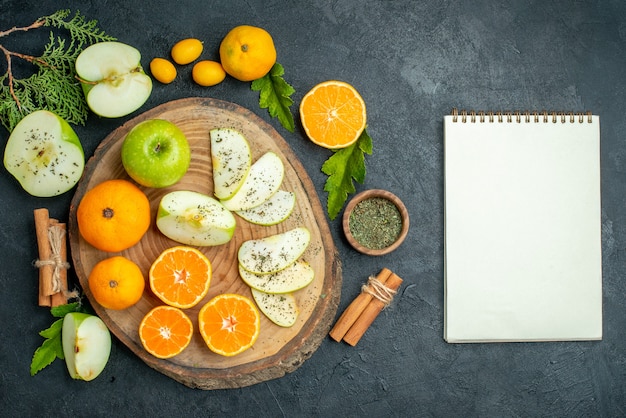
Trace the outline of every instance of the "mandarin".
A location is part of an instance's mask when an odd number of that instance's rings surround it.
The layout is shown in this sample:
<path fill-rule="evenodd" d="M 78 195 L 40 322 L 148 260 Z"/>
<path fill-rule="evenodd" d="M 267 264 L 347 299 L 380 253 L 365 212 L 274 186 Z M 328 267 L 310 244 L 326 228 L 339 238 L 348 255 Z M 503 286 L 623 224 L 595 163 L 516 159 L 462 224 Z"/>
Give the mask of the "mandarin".
<path fill-rule="evenodd" d="M 94 247 L 100 250 L 110 252 L 118 252 L 129 248 L 138 243 L 150 227 L 150 203 L 144 192 L 131 182 L 121 179 L 105 180 L 86 192 L 79 203 L 76 213 L 79 232 L 84 239 Z"/>
<path fill-rule="evenodd" d="M 300 104 L 300 115 L 302 124 L 306 134 L 312 142 L 325 148 L 334 149 L 346 148 L 356 142 L 366 126 L 366 111 L 365 102 L 355 88 L 349 84 L 341 81 L 331 80 L 316 85 L 304 96 Z"/>
<path fill-rule="evenodd" d="M 267 74 L 276 62 L 276 50 L 271 35 L 265 30 L 261 28 L 247 25 L 242 25 L 234 28 L 224 37 L 220 45 L 219 51 L 221 63 L 226 73 L 241 81 L 252 81 L 261 78 Z"/>
<path fill-rule="evenodd" d="M 145 286 L 145 280 L 142 272 L 137 264 L 125 257 L 121 256 L 115 256 L 101 260 L 95 265 L 91 271 L 88 278 L 88 286 L 95 300 L 106 309 L 123 310 L 137 303 L 142 297 Z"/>
<path fill-rule="evenodd" d="M 190 319 L 181 309 L 165 305 L 161 305 L 154 308 L 145 315 L 139 326 L 139 335 L 142 345 L 149 353 L 158 358 L 165 359 L 173 357 L 181 353 L 189 344 L 192 338 L 193 332 L 193 325 Z"/>
<path fill-rule="evenodd" d="M 211 351 L 224 356 L 233 356 L 241 353 L 251 347 L 257 339 L 260 333 L 260 314 L 254 303 L 247 297 L 237 294 L 221 294 L 208 301 L 201 309 L 198 316 L 200 332 L 205 342 Z"/>
<path fill-rule="evenodd" d="M 149 280 L 151 289 L 156 296 L 168 305 L 183 309 L 190 308 L 196 305 L 205 297 L 209 290 L 212 274 L 212 265 L 206 256 L 196 248 L 185 246 L 175 246 L 164 250 L 153 263 L 149 271 Z"/>

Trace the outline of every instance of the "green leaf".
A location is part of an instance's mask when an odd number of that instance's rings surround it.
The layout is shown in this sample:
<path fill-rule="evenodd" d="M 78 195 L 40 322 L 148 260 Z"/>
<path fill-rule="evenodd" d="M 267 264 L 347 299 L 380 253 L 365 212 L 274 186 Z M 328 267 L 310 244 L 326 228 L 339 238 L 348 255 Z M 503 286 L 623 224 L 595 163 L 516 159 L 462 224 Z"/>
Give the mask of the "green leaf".
<path fill-rule="evenodd" d="M 366 128 L 355 143 L 348 147 L 335 151 L 331 157 L 325 161 L 321 168 L 322 172 L 329 176 L 325 184 L 324 189 L 328 193 L 327 206 L 327 211 L 331 220 L 336 218 L 346 202 L 348 195 L 356 191 L 353 180 L 363 184 L 366 175 L 365 154 L 371 155 L 373 150 L 372 138 L 367 134 Z"/>
<path fill-rule="evenodd" d="M 39 332 L 39 335 L 47 339 L 53 338 L 60 334 L 62 329 L 63 322 L 63 318 L 57 320 L 48 328 Z"/>
<path fill-rule="evenodd" d="M 31 362 L 30 371 L 32 377 L 41 370 L 49 365 L 57 358 L 64 359 L 62 343 L 62 333 L 63 319 L 65 315 L 71 312 L 86 312 L 85 308 L 80 301 L 58 306 L 50 309 L 52 316 L 58 319 L 48 328 L 39 332 L 39 335 L 45 338 L 41 346 L 36 349 Z"/>
<path fill-rule="evenodd" d="M 295 126 L 294 118 L 290 108 L 293 103 L 291 96 L 296 90 L 284 80 L 284 68 L 279 63 L 275 63 L 270 72 L 263 77 L 253 81 L 251 85 L 251 90 L 260 92 L 259 99 L 259 104 L 261 108 L 267 108 L 271 117 L 277 117 L 282 126 L 290 132 L 294 132 Z"/>
<path fill-rule="evenodd" d="M 74 312 L 86 312 L 81 302 L 74 302 L 72 303 L 66 304 L 51 308 L 51 313 L 54 317 L 59 318 L 63 318 L 67 313 Z"/>
<path fill-rule="evenodd" d="M 59 328 L 55 335 L 46 339 L 40 347 L 36 349 L 31 362 L 30 371 L 31 376 L 33 376 L 41 370 L 49 365 L 57 358 L 64 358 L 62 347 L 61 332 L 61 328 Z M 63 319 L 60 320 L 56 321 L 50 329 L 41 332 L 47 331 L 55 327 L 56 323 L 60 322 L 62 328 Z"/>

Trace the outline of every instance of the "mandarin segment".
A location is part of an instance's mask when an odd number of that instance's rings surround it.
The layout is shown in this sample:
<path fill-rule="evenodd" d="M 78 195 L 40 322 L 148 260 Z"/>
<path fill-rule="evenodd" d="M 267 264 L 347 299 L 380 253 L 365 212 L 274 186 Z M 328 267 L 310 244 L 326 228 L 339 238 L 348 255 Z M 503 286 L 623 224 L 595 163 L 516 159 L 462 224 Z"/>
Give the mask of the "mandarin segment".
<path fill-rule="evenodd" d="M 221 294 L 213 298 L 201 308 L 198 317 L 200 332 L 205 342 L 211 351 L 224 356 L 234 356 L 252 347 L 260 333 L 260 314 L 254 303 L 247 297 L 237 294 Z"/>
<path fill-rule="evenodd" d="M 184 309 L 193 307 L 205 297 L 209 290 L 212 274 L 212 267 L 208 258 L 201 252 L 193 247 L 181 246 L 177 246 L 165 249 L 153 263 L 149 271 L 150 288 L 156 296 L 168 305 Z"/>
<path fill-rule="evenodd" d="M 142 345 L 149 353 L 158 358 L 165 359 L 173 357 L 181 353 L 190 343 L 193 333 L 193 325 L 190 319 L 181 309 L 170 306 L 162 305 L 154 308 L 144 316 L 139 326 L 139 335 Z"/>
<path fill-rule="evenodd" d="M 366 126 L 366 109 L 365 102 L 355 88 L 349 84 L 341 81 L 331 80 L 315 85 L 303 98 L 300 104 L 300 115 L 303 127 L 310 140 L 316 144 L 329 149 L 338 149 L 347 147 L 356 142 Z"/>

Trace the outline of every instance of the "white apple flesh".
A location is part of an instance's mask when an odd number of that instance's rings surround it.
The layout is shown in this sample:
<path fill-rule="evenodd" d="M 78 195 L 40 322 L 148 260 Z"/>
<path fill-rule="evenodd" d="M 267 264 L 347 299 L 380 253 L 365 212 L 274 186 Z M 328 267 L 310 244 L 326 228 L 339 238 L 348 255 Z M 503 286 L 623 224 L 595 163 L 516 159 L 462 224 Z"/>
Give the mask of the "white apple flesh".
<path fill-rule="evenodd" d="M 66 121 L 54 113 L 44 110 L 39 110 L 25 116 L 14 128 L 7 142 L 4 157 L 4 164 L 7 171 L 15 177 L 24 189 L 33 196 L 42 197 L 50 197 L 59 195 L 68 191 L 78 182 L 83 172 L 85 163 L 83 148 L 75 132 Z"/>
<path fill-rule="evenodd" d="M 161 199 L 158 210 L 156 223 L 157 227 L 164 235 L 173 240 L 187 245 L 202 246 L 214 246 L 223 244 L 231 240 L 236 226 L 236 220 L 232 213 L 225 208 L 219 201 L 207 195 L 192 191 L 182 190 L 168 193 Z"/>
<path fill-rule="evenodd" d="M 185 135 L 176 124 L 164 119 L 148 119 L 137 124 L 127 134 L 122 145 L 121 154 L 122 163 L 129 176 L 138 183 L 147 187 L 159 188 L 171 186 L 180 180 L 186 173 L 189 167 L 191 159 L 191 150 Z"/>
<path fill-rule="evenodd" d="M 295 206 L 296 198 L 295 193 L 283 190 L 279 190 L 267 200 L 259 205 L 249 209 L 235 212 L 242 218 L 251 223 L 266 226 L 274 225 L 282 222 L 290 216 Z"/>
<path fill-rule="evenodd" d="M 69 374 L 74 379 L 90 381 L 96 378 L 104 369 L 109 359 L 111 348 L 111 338 L 109 330 L 99 317 L 83 313 L 67 313 L 63 319 L 62 336 L 62 344 L 65 360 Z"/>
<path fill-rule="evenodd" d="M 76 72 L 82 84 L 88 106 L 93 112 L 102 117 L 115 118 L 127 115 L 140 108 L 148 99 L 152 91 L 152 80 L 144 71 L 140 63 L 141 55 L 137 49 L 124 43 L 111 41 L 96 43 L 84 49 L 77 58 L 75 64 Z"/>
<path fill-rule="evenodd" d="M 213 173 L 214 193 L 215 197 L 219 199 L 227 199 L 233 196 L 239 189 L 245 180 L 252 164 L 252 156 L 250 147 L 248 141 L 240 132 L 230 128 L 218 128 L 210 130 L 211 153 Z"/>
<path fill-rule="evenodd" d="M 275 324 L 282 327 L 290 327 L 294 325 L 299 314 L 299 308 L 295 297 L 292 293 L 280 294 L 269 294 L 255 289 L 251 289 L 251 292 L 256 303 L 262 313 Z"/>
<path fill-rule="evenodd" d="M 298 260 L 287 267 L 277 272 L 268 274 L 255 274 L 248 271 L 239 264 L 239 272 L 240 276 L 245 283 L 252 288 L 267 293 L 274 294 L 291 293 L 301 289 L 307 286 L 313 281 L 315 273 L 309 263 L 303 260 Z"/>
<path fill-rule="evenodd" d="M 273 196 L 278 190 L 282 183 L 284 175 L 284 166 L 282 161 L 278 155 L 273 152 L 268 151 L 253 163 L 246 177 L 244 182 L 236 193 L 230 198 L 222 201 L 225 207 L 233 212 L 250 209 L 263 203 Z"/>
<path fill-rule="evenodd" d="M 297 260 L 305 251 L 309 243 L 311 238 L 309 230 L 305 227 L 298 227 L 281 233 L 258 239 L 244 241 L 241 245 L 238 251 L 238 260 L 241 267 L 250 272 L 256 274 L 268 274 L 275 273 L 286 268 Z"/>

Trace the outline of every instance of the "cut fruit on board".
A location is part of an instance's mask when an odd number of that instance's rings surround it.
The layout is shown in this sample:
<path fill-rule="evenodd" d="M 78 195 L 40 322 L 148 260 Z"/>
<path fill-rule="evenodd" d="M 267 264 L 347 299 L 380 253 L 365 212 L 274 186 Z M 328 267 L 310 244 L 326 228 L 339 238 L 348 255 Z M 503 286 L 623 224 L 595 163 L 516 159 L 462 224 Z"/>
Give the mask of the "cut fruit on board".
<path fill-rule="evenodd" d="M 297 369 L 312 355 L 327 336 L 335 316 L 341 292 L 341 264 L 329 228 L 325 213 L 317 195 L 316 189 L 298 158 L 277 131 L 252 112 L 233 103 L 204 98 L 189 98 L 166 103 L 128 121 L 105 138 L 86 165 L 84 177 L 79 182 L 71 205 L 68 226 L 73 268 L 88 299 L 114 335 L 149 366 L 187 386 L 207 390 L 243 387 L 280 377 Z M 131 308 L 118 312 L 107 310 L 95 303 L 86 286 L 86 279 L 91 268 L 108 255 L 92 247 L 81 238 L 76 226 L 75 208 L 82 195 L 94 185 L 108 178 L 127 178 L 119 154 L 124 135 L 136 124 L 149 118 L 163 118 L 176 123 L 187 136 L 192 150 L 192 160 L 188 172 L 172 189 L 187 190 L 212 195 L 213 187 L 209 131 L 221 127 L 231 127 L 241 132 L 250 141 L 254 161 L 269 150 L 276 153 L 284 163 L 285 173 L 281 189 L 296 193 L 296 203 L 292 215 L 283 222 L 272 226 L 260 226 L 238 219 L 233 238 L 225 245 L 201 248 L 214 267 L 212 282 L 208 293 L 198 305 L 186 310 L 196 330 L 188 347 L 178 355 L 167 360 L 155 358 L 142 347 L 137 332 L 141 319 L 161 301 L 148 292 Z M 315 271 L 315 278 L 306 288 L 295 293 L 300 311 L 296 324 L 288 328 L 280 327 L 261 314 L 261 333 L 251 349 L 232 357 L 224 357 L 210 351 L 197 330 L 197 313 L 206 301 L 220 293 L 235 293 L 252 298 L 250 287 L 241 280 L 238 273 L 237 251 L 243 242 L 287 231 L 297 227 L 306 227 L 311 233 L 311 242 L 302 256 Z M 139 243 L 121 253 L 137 263 L 147 276 L 150 265 L 164 249 L 178 244 L 151 228 Z M 143 188 L 150 201 L 152 213 L 156 213 L 160 200 L 169 190 Z"/>

